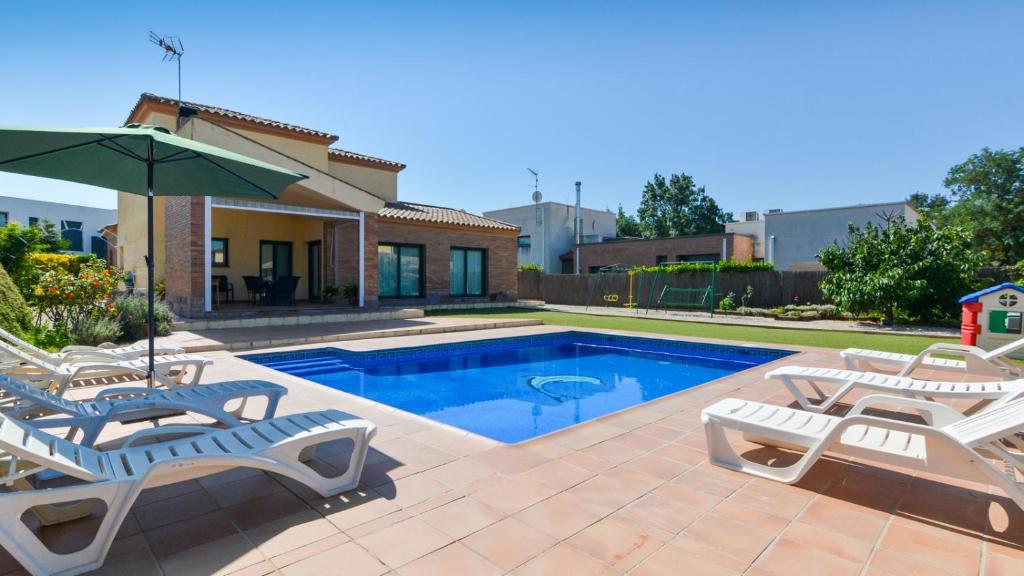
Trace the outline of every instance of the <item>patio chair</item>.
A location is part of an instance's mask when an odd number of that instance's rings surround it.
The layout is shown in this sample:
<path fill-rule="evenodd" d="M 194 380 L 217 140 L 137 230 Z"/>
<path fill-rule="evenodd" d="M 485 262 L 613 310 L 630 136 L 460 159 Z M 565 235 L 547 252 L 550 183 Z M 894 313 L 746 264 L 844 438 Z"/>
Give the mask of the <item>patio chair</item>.
<path fill-rule="evenodd" d="M 262 279 L 258 276 L 243 276 L 243 280 L 247 291 L 247 296 L 251 305 L 256 306 L 262 298 L 264 289 Z"/>
<path fill-rule="evenodd" d="M 271 300 L 274 305 L 294 305 L 295 301 L 295 294 L 300 277 L 296 276 L 280 276 L 273 284 L 271 288 Z"/>
<path fill-rule="evenodd" d="M 92 446 L 106 425 L 112 422 L 134 422 L 142 420 L 154 420 L 184 413 L 193 413 L 208 417 L 228 427 L 241 425 L 244 410 L 249 400 L 256 397 L 266 397 L 266 407 L 261 420 L 274 417 L 281 397 L 288 392 L 285 387 L 265 381 L 249 380 L 230 381 L 164 391 L 149 388 L 119 387 L 101 391 L 91 400 L 75 401 L 67 399 L 4 375 L 0 375 L 0 390 L 7 395 L 0 400 L 0 413 L 9 418 L 28 421 L 37 429 L 68 428 L 65 439 L 74 439 L 80 429 L 82 437 L 78 443 L 84 446 Z M 227 404 L 240 400 L 239 406 L 227 411 Z"/>
<path fill-rule="evenodd" d="M 229 282 L 226 275 L 212 275 L 210 280 L 217 280 L 217 286 L 218 294 L 225 297 L 228 302 L 234 302 L 234 288 L 233 283 Z"/>
<path fill-rule="evenodd" d="M 5 353 L 19 362 L 0 365 L 0 373 L 14 376 L 20 380 L 33 383 L 37 387 L 46 389 L 61 396 L 72 383 L 85 380 L 98 381 L 113 378 L 128 378 L 132 380 L 148 379 L 148 358 L 116 361 L 98 361 L 90 358 L 83 362 L 56 364 L 37 358 L 0 340 L 0 354 Z M 213 362 L 198 355 L 182 354 L 156 356 L 154 365 L 156 381 L 170 389 L 199 384 L 204 369 Z M 190 368 L 193 376 L 186 380 Z"/>
<path fill-rule="evenodd" d="M 988 352 L 979 347 L 948 343 L 933 344 L 917 355 L 901 354 L 872 350 L 849 348 L 840 353 L 848 369 L 859 370 L 875 370 L 879 369 L 898 371 L 898 375 L 907 375 L 919 367 L 928 369 L 997 377 L 1016 376 L 1024 375 L 1024 366 L 1014 363 L 1007 358 L 1010 354 L 1024 349 L 1024 337 Z M 945 358 L 939 356 L 953 357 Z"/>
<path fill-rule="evenodd" d="M 862 398 L 846 417 L 817 414 L 740 399 L 725 399 L 703 410 L 702 415 L 710 460 L 714 465 L 789 484 L 797 483 L 826 450 L 853 457 L 862 462 L 877 462 L 959 479 L 990 484 L 1000 488 L 1024 511 L 1024 492 L 1015 475 L 1024 472 L 1024 441 L 1017 435 L 1024 427 L 1024 398 L 1001 403 L 973 416 L 965 417 L 946 405 L 917 399 L 873 395 Z M 804 452 L 795 463 L 782 467 L 775 467 L 742 458 L 729 443 L 724 430 L 738 430 L 750 442 Z M 878 404 L 888 404 L 928 413 L 930 424 L 919 424 L 864 415 L 863 410 Z M 999 461 L 998 469 L 991 460 Z"/>
<path fill-rule="evenodd" d="M 991 402 L 1003 398 L 1008 394 L 1024 392 L 1024 379 L 1005 381 L 973 382 L 957 382 L 924 380 L 901 376 L 839 369 L 786 366 L 769 371 L 764 377 L 781 381 L 804 410 L 820 413 L 825 412 L 854 390 L 863 389 L 891 395 L 932 400 L 938 398 L 953 400 L 973 400 L 978 402 L 966 410 L 966 414 L 973 414 Z M 797 385 L 801 380 L 814 390 L 818 397 L 815 403 Z M 823 391 L 822 384 L 838 387 L 831 395 Z"/>
<path fill-rule="evenodd" d="M 61 439 L 16 420 L 0 415 L 0 482 L 16 489 L 0 495 L 4 513 L 0 518 L 0 544 L 33 575 L 77 575 L 100 567 L 127 513 L 143 489 L 179 483 L 238 467 L 250 467 L 286 476 L 327 497 L 355 488 L 359 482 L 370 441 L 376 432 L 374 424 L 334 409 L 293 415 L 222 430 L 199 426 L 163 426 L 131 434 L 120 449 L 104 452 Z M 74 552 L 58 553 L 48 548 L 21 518 L 30 511 L 45 525 L 60 523 L 90 515 L 96 502 L 101 500 L 107 509 L 90 543 Z M 324 467 L 308 465 L 318 445 L 337 440 L 352 441 L 352 451 L 346 462 L 329 463 L 325 468 L 342 471 L 331 477 L 324 474 Z M 43 488 L 41 477 L 58 474 L 79 483 Z M 141 441 L 154 440 L 158 442 L 136 445 Z"/>
<path fill-rule="evenodd" d="M 57 353 L 51 353 L 37 347 L 0 328 L 0 339 L 22 350 L 35 357 L 50 363 L 57 364 L 76 362 L 92 359 L 115 361 L 131 360 L 148 356 L 148 346 L 144 343 L 118 347 L 111 344 L 96 346 L 82 346 L 78 345 L 66 346 Z M 171 346 L 158 346 L 153 350 L 156 355 L 177 354 L 184 354 L 184 349 Z"/>

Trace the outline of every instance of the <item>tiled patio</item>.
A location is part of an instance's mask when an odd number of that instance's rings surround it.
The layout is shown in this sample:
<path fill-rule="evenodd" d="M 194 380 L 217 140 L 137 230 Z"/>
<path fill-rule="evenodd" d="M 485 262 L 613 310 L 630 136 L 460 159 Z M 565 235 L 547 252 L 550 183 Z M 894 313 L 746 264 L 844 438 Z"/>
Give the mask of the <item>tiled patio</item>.
<path fill-rule="evenodd" d="M 327 500 L 290 481 L 246 469 L 144 492 L 116 541 L 102 574 L 370 575 L 397 574 L 635 575 L 976 574 L 1024 574 L 1024 513 L 986 486 L 926 477 L 847 460 L 826 459 L 795 487 L 756 479 L 707 464 L 699 410 L 720 397 L 735 396 L 784 404 L 792 401 L 780 386 L 762 380 L 769 364 L 517 446 L 504 446 L 239 360 L 224 351 L 209 354 L 216 360 L 205 381 L 259 377 L 289 386 L 282 413 L 335 407 L 374 421 L 380 426 L 360 490 Z M 349 349 L 371 349 L 559 330 L 552 326 L 355 341 L 338 344 Z M 810 349 L 780 362 L 828 366 L 839 365 L 837 351 Z M 783 453 L 748 445 L 765 459 L 788 457 Z M 18 568 L 12 558 L 3 556 L 0 573 Z"/>

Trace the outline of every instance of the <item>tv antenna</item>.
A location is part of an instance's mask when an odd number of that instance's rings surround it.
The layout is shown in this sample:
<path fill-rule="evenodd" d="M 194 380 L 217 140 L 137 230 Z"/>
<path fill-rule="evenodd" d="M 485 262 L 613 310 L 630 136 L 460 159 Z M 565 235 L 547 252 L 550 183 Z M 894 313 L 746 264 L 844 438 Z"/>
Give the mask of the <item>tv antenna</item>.
<path fill-rule="evenodd" d="M 179 108 L 181 105 L 181 57 L 184 52 L 183 46 L 178 36 L 167 35 L 161 36 L 150 30 L 149 37 L 150 42 L 164 50 L 162 61 L 166 62 L 171 61 L 177 61 L 178 83 L 178 100 Z"/>
<path fill-rule="evenodd" d="M 528 168 L 527 169 L 534 177 L 534 192 L 532 198 L 535 203 L 539 203 L 542 199 L 542 195 L 539 191 L 539 173 L 532 169 Z"/>

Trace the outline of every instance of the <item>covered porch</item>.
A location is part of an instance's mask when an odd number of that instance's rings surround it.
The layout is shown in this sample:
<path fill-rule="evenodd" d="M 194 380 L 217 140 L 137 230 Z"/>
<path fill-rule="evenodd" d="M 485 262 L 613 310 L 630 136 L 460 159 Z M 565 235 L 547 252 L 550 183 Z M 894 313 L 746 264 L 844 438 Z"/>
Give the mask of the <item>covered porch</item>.
<path fill-rule="evenodd" d="M 205 227 L 206 266 L 204 312 L 209 315 L 226 316 L 255 313 L 272 314 L 287 310 L 315 313 L 319 310 L 365 306 L 365 283 L 360 281 L 365 272 L 365 222 L 363 213 L 281 204 L 262 203 L 209 197 L 209 225 Z M 355 297 L 336 295 L 331 298 L 324 298 L 324 288 L 334 287 L 340 290 L 345 285 L 358 286 Z"/>

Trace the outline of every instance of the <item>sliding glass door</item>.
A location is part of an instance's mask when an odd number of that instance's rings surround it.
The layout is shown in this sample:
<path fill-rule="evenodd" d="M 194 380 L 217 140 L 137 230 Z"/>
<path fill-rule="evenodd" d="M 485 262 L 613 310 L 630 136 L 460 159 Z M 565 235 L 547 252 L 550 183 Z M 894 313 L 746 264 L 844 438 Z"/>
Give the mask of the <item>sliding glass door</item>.
<path fill-rule="evenodd" d="M 260 240 L 260 276 L 262 280 L 274 282 L 283 276 L 291 276 L 293 271 L 292 258 L 292 242 L 286 242 Z"/>

